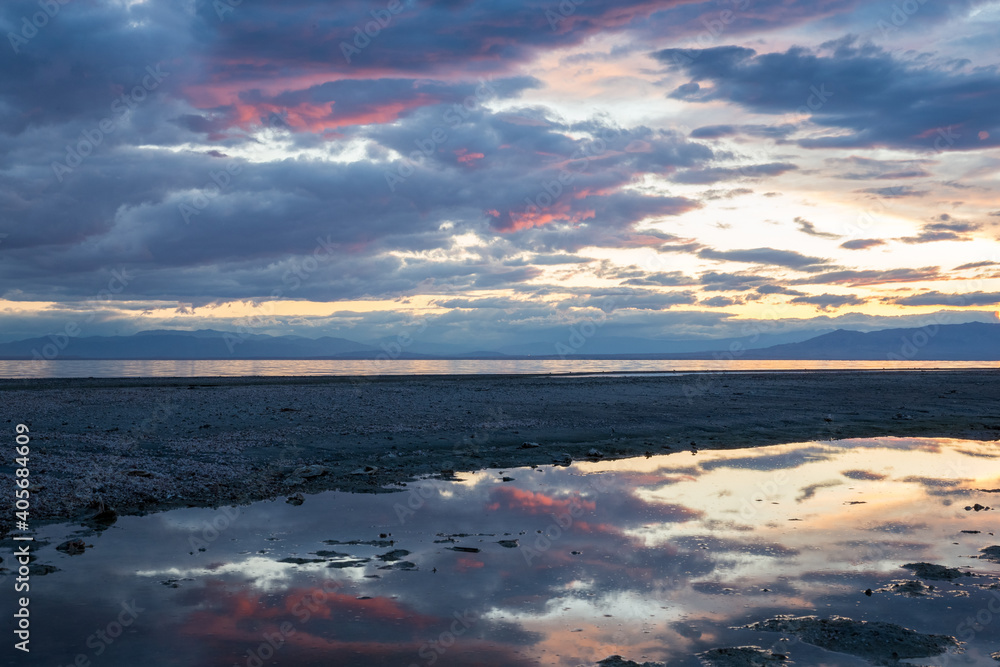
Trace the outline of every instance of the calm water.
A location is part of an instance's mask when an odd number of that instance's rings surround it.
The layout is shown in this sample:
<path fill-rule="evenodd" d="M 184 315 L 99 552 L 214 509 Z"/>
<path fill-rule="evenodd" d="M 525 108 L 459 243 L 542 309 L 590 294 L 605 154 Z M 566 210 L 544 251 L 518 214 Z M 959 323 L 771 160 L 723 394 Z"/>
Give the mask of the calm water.
<path fill-rule="evenodd" d="M 920 665 L 989 665 L 989 654 L 1000 647 L 1000 563 L 980 558 L 982 548 L 998 545 L 996 511 L 965 509 L 975 504 L 999 504 L 1000 462 L 1000 443 L 894 438 L 810 443 L 723 452 L 679 453 L 642 459 L 466 474 L 463 480 L 413 482 L 404 493 L 355 495 L 332 492 L 309 496 L 301 507 L 274 500 L 236 509 L 190 509 L 122 519 L 101 534 L 83 534 L 92 548 L 70 557 L 54 547 L 80 529 L 66 524 L 44 528 L 38 562 L 60 570 L 32 578 L 32 655 L 16 664 L 67 665 L 81 655 L 95 665 L 304 666 L 456 666 L 590 665 L 613 654 L 676 665 L 698 665 L 695 654 L 713 647 L 755 645 L 787 655 L 799 666 L 871 664 L 782 635 L 739 627 L 783 613 L 893 622 L 919 632 L 957 636 L 965 653 L 918 659 Z M 924 561 L 972 573 L 954 580 L 921 580 L 900 565 Z M 11 562 L 9 540 L 3 549 L 4 566 Z"/>
<path fill-rule="evenodd" d="M 733 360 L 482 360 L 269 360 L 56 360 L 47 361 L 0 361 L 0 378 L 83 377 L 187 377 L 266 376 L 368 375 L 573 373 L 696 372 L 779 370 L 844 370 L 1000 368 L 999 361 L 915 361 Z"/>

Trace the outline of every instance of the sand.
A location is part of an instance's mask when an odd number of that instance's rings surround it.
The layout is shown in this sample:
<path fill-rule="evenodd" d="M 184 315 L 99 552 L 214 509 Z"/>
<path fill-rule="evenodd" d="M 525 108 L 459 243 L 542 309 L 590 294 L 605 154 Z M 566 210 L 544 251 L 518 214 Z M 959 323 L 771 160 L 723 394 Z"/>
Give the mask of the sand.
<path fill-rule="evenodd" d="M 297 494 L 332 489 L 370 493 L 400 487 L 421 474 L 450 475 L 478 469 L 565 463 L 573 459 L 610 458 L 672 453 L 686 457 L 700 449 L 745 447 L 855 437 L 898 436 L 950 437 L 996 441 L 1000 436 L 1000 372 L 966 371 L 728 373 L 625 377 L 523 376 L 470 376 L 0 380 L 9 445 L 0 481 L 1 497 L 13 498 L 14 425 L 25 422 L 31 429 L 32 521 L 111 520 L 116 515 L 144 513 L 177 507 L 231 505 Z M 9 531 L 11 517 L 0 517 L 0 530 Z"/>

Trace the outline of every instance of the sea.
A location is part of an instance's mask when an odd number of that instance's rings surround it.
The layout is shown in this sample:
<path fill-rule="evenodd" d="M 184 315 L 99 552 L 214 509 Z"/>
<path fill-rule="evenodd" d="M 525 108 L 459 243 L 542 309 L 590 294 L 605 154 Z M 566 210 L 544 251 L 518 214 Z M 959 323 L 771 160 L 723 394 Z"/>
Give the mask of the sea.
<path fill-rule="evenodd" d="M 0 378 L 106 378 L 129 377 L 206 377 L 428 375 L 591 374 L 662 374 L 731 372 L 845 370 L 928 370 L 999 369 L 1000 361 L 792 360 L 623 360 L 539 359 L 343 360 L 86 360 L 55 359 L 51 360 L 0 360 Z"/>

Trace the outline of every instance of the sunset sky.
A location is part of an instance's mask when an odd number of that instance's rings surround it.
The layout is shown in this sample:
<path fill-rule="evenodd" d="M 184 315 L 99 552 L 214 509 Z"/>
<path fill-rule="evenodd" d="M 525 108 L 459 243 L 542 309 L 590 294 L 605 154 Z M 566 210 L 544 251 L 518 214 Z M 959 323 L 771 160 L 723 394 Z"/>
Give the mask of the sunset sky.
<path fill-rule="evenodd" d="M 917 326 L 933 321 L 996 321 L 1000 294 L 1000 46 L 1000 2 L 726 0 L 722 1 L 482 0 L 340 2 L 237 0 L 13 0 L 0 5 L 0 309 L 0 342 L 55 332 L 75 324 L 82 335 L 124 334 L 155 328 L 206 328 L 370 340 L 416 330 L 423 340 L 485 346 L 559 339 L 575 322 L 599 321 L 602 335 L 681 339 L 738 336 L 756 322 L 780 330 Z"/>

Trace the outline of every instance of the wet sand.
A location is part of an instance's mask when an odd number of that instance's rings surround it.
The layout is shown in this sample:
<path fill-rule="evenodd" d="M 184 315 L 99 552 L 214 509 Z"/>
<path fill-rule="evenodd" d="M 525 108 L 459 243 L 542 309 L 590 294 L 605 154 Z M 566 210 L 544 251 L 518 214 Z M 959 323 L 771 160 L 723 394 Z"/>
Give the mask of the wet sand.
<path fill-rule="evenodd" d="M 0 393 L 13 452 L 15 424 L 26 423 L 31 430 L 32 521 L 82 520 L 108 506 L 121 515 L 190 506 L 216 506 L 332 489 L 374 493 L 427 474 L 448 476 L 478 469 L 550 464 L 574 459 L 627 457 L 675 452 L 685 457 L 700 449 L 733 448 L 852 437 L 903 436 L 949 437 L 994 441 L 1000 438 L 1000 372 L 964 371 L 731 373 L 644 377 L 476 376 L 0 380 Z M 5 456 L 0 478 L 0 495 L 13 499 L 12 456 Z"/>

